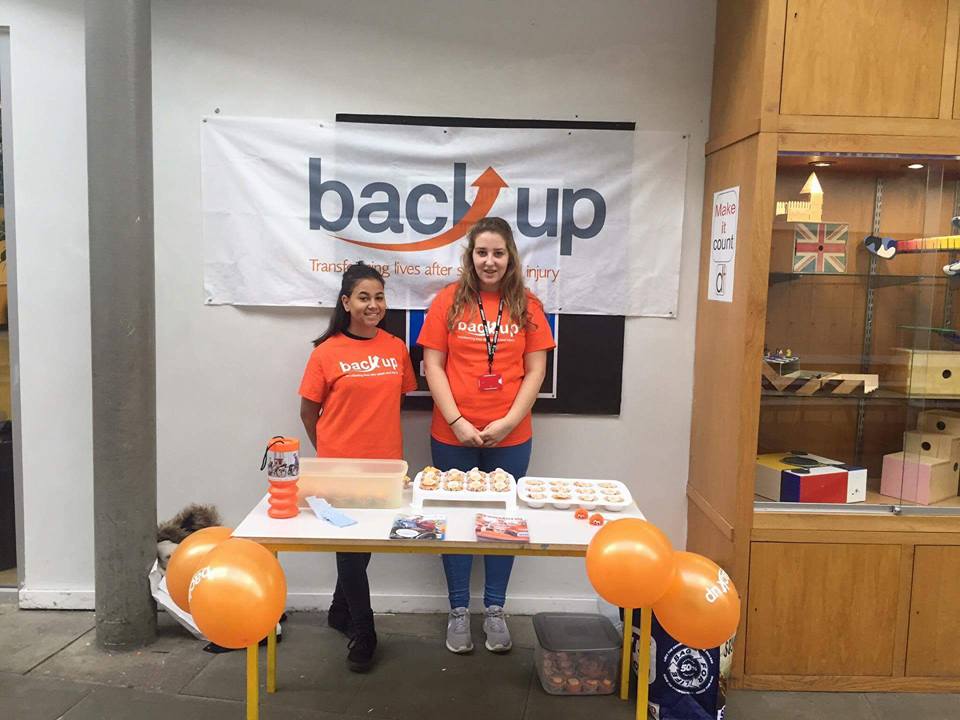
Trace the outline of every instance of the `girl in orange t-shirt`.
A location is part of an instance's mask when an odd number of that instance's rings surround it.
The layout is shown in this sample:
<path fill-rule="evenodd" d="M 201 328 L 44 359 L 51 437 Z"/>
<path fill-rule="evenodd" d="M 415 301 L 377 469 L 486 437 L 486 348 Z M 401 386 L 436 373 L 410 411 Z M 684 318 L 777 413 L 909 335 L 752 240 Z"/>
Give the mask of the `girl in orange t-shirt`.
<path fill-rule="evenodd" d="M 340 297 L 327 331 L 316 340 L 300 385 L 301 417 L 305 430 L 319 457 L 339 457 L 399 459 L 403 456 L 400 414 L 401 396 L 417 387 L 406 344 L 378 327 L 386 312 L 383 276 L 372 267 L 359 263 L 349 267 L 343 276 Z M 367 575 L 370 553 L 345 553 L 337 552 L 338 579 L 328 616 L 328 625 L 351 637 L 348 656 L 349 669 L 362 673 L 371 667 L 377 643 Z"/>
<path fill-rule="evenodd" d="M 510 226 L 499 217 L 482 218 L 470 229 L 459 281 L 441 290 L 430 306 L 418 342 L 424 349 L 424 365 L 434 404 L 431 432 L 432 464 L 440 468 L 468 470 L 475 467 L 488 472 L 500 467 L 519 479 L 526 474 L 532 447 L 531 409 L 545 374 L 547 351 L 555 346 L 541 303 L 524 286 L 520 259 Z M 470 572 L 473 558 L 469 555 L 442 555 L 451 609 L 448 621 L 446 645 L 451 652 L 464 653 L 473 650 L 468 614 Z M 512 645 L 503 612 L 513 556 L 484 556 L 486 581 L 484 594 L 486 646 L 492 652 L 507 652 Z"/>

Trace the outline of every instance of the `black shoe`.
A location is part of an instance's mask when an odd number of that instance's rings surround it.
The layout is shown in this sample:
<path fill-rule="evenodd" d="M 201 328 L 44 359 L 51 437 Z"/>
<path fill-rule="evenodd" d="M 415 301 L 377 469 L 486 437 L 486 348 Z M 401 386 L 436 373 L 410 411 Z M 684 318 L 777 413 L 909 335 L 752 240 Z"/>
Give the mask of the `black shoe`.
<path fill-rule="evenodd" d="M 350 614 L 348 609 L 342 609 L 332 606 L 329 611 L 327 620 L 328 626 L 334 629 L 348 637 L 352 637 L 352 624 Z"/>
<path fill-rule="evenodd" d="M 377 645 L 377 638 L 375 633 L 358 635 L 352 638 L 348 646 L 348 655 L 347 660 L 350 671 L 361 673 L 366 672 L 373 666 L 374 655 Z"/>

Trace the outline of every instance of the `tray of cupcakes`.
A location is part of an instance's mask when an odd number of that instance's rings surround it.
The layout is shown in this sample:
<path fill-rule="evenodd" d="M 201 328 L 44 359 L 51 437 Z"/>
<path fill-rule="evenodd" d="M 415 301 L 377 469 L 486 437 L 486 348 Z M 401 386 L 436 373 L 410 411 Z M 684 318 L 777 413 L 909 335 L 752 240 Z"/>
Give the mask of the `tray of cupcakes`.
<path fill-rule="evenodd" d="M 425 501 L 434 501 L 443 503 L 458 502 L 503 503 L 506 509 L 516 509 L 516 482 L 513 476 L 499 468 L 491 472 L 485 472 L 475 468 L 465 471 L 457 469 L 442 471 L 437 467 L 428 466 L 414 477 L 412 507 L 422 508 Z"/>
<path fill-rule="evenodd" d="M 630 492 L 622 482 L 610 480 L 552 478 L 525 476 L 518 481 L 517 493 L 520 500 L 531 507 L 538 508 L 548 506 L 561 510 L 573 507 L 581 507 L 590 510 L 600 507 L 613 512 L 619 511 L 631 505 L 633 501 Z"/>

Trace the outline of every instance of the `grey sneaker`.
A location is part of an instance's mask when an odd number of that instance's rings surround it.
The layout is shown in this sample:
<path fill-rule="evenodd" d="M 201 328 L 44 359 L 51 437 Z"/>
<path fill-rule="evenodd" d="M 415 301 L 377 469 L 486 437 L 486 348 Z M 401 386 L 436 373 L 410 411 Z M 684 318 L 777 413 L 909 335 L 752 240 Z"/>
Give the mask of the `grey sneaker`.
<path fill-rule="evenodd" d="M 485 618 L 483 624 L 483 629 L 486 635 L 485 646 L 489 651 L 496 653 L 506 653 L 513 647 L 502 606 L 491 605 L 485 609 Z"/>
<path fill-rule="evenodd" d="M 468 653 L 474 649 L 470 627 L 469 610 L 463 606 L 451 610 L 449 614 L 446 636 L 446 647 L 451 652 L 459 654 Z"/>

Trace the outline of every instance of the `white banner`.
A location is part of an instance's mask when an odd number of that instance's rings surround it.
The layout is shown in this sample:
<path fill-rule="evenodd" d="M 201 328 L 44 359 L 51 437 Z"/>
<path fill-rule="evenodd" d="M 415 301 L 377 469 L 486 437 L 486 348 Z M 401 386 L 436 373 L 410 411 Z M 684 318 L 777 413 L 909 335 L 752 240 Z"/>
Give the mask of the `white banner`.
<path fill-rule="evenodd" d="M 336 302 L 342 273 L 348 264 L 360 260 L 378 267 L 386 279 L 391 308 L 424 309 L 439 289 L 457 278 L 468 229 L 479 218 L 491 215 L 505 218 L 514 230 L 528 287 L 540 297 L 549 312 L 675 317 L 677 303 L 687 142 L 682 134 L 623 130 L 481 128 L 348 123 L 327 126 L 317 121 L 210 117 L 202 125 L 202 194 L 205 292 L 207 304 L 294 306 L 330 306 Z"/>

